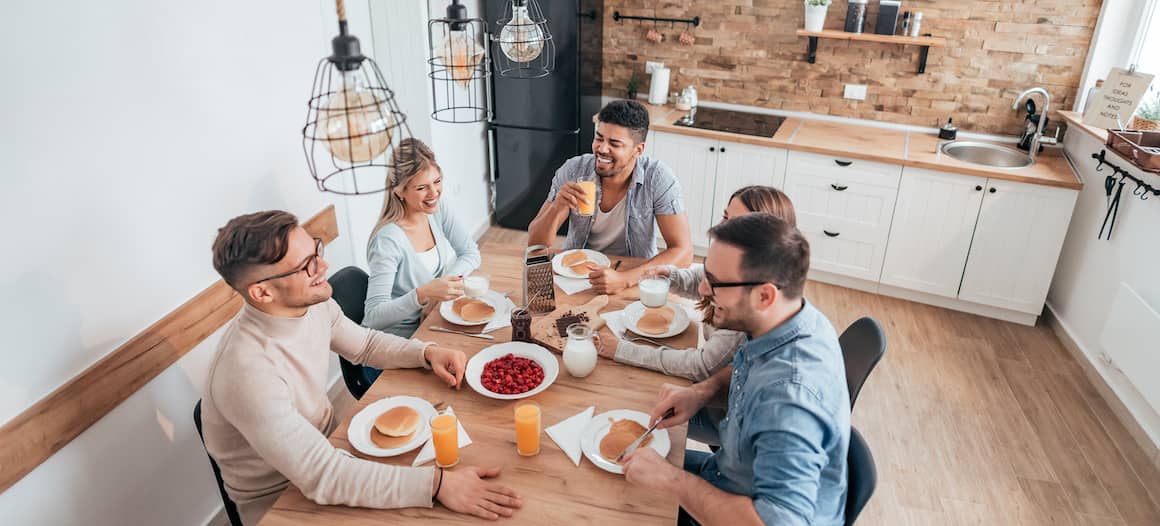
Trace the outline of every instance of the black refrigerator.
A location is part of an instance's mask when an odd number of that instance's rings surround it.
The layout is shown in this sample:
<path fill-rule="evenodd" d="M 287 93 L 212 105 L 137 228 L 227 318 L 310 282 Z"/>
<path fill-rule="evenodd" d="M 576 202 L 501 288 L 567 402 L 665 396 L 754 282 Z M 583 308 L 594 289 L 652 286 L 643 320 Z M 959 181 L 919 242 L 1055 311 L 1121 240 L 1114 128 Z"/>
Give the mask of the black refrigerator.
<path fill-rule="evenodd" d="M 492 63 L 490 98 L 493 115 L 488 127 L 488 134 L 497 223 L 504 227 L 525 230 L 547 197 L 555 171 L 569 158 L 589 151 L 594 130 L 590 117 L 599 111 L 602 70 L 602 36 L 603 2 L 599 0 L 539 0 L 539 5 L 546 19 L 555 47 L 555 68 L 548 76 L 531 79 L 501 77 L 494 59 Z M 484 0 L 484 12 L 491 31 L 499 32 L 495 24 L 512 0 Z M 490 39 L 492 57 L 501 53 L 497 43 Z"/>

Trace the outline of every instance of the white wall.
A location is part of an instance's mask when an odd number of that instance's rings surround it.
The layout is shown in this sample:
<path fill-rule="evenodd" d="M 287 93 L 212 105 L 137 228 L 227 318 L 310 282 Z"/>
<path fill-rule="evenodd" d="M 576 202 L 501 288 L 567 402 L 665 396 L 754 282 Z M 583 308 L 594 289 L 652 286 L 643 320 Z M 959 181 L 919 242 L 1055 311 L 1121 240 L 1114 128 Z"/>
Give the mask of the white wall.
<path fill-rule="evenodd" d="M 5 2 L 0 9 L 0 99 L 5 101 L 0 128 L 0 221 L 7 226 L 0 277 L 0 332 L 5 338 L 0 365 L 0 422 L 5 422 L 214 281 L 209 247 L 217 228 L 237 213 L 280 207 L 306 218 L 335 200 L 316 191 L 305 169 L 300 134 L 316 61 L 329 52 L 326 42 L 335 29 L 324 25 L 319 1 L 92 2 L 68 0 L 52 2 Z M 216 339 L 210 339 L 155 379 L 12 488 L 0 494 L 0 523 L 30 525 L 202 524 L 221 506 L 205 456 L 190 419 Z M 335 267 L 348 263 L 350 238 L 340 238 L 329 257 Z"/>
<path fill-rule="evenodd" d="M 1069 130 L 1064 145 L 1086 185 L 1080 194 L 1048 298 L 1048 304 L 1068 333 L 1154 443 L 1160 446 L 1160 408 L 1150 406 L 1122 373 L 1114 365 L 1103 362 L 1100 335 L 1117 290 L 1123 282 L 1136 291 L 1142 299 L 1155 309 L 1160 308 L 1160 282 L 1157 278 L 1160 267 L 1160 247 L 1156 234 L 1160 221 L 1160 200 L 1154 198 L 1144 201 L 1130 195 L 1135 186 L 1129 182 L 1125 188 L 1111 241 L 1096 239 L 1106 213 L 1107 205 L 1103 178 L 1111 171 L 1094 172 L 1096 162 L 1090 156 L 1104 148 L 1101 142 L 1078 130 Z M 1160 186 L 1160 176 L 1134 172 L 1154 186 Z M 1129 164 L 1109 153 L 1108 159 L 1123 168 L 1130 168 Z M 1153 376 L 1160 377 L 1160 371 L 1152 371 Z"/>

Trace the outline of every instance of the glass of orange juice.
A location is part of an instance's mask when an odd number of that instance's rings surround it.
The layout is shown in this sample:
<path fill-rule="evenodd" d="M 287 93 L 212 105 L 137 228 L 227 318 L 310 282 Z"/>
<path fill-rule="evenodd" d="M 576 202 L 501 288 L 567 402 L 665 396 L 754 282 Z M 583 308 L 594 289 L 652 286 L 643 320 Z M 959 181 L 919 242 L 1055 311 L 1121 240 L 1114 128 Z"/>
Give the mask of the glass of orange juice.
<path fill-rule="evenodd" d="M 525 401 L 516 405 L 514 411 L 518 454 L 522 456 L 536 456 L 540 451 L 541 407 L 535 401 Z"/>
<path fill-rule="evenodd" d="M 454 466 L 459 462 L 458 423 L 456 416 L 452 414 L 442 414 L 431 418 L 430 425 L 435 451 L 436 466 L 443 468 L 449 468 Z"/>
<path fill-rule="evenodd" d="M 596 181 L 594 177 L 588 176 L 584 176 L 577 182 L 584 191 L 584 198 L 586 202 L 581 202 L 578 211 L 579 215 L 586 216 L 591 216 L 595 213 L 596 197 Z"/>

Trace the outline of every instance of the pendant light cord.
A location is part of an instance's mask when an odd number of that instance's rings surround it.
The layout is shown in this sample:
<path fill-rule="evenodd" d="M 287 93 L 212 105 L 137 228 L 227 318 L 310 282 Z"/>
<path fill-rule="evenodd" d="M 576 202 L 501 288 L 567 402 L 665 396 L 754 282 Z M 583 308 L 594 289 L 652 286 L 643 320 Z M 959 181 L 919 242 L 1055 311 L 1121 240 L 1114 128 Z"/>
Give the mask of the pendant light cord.
<path fill-rule="evenodd" d="M 340 23 L 346 22 L 345 4 L 344 0 L 336 0 L 336 8 L 338 19 Z"/>

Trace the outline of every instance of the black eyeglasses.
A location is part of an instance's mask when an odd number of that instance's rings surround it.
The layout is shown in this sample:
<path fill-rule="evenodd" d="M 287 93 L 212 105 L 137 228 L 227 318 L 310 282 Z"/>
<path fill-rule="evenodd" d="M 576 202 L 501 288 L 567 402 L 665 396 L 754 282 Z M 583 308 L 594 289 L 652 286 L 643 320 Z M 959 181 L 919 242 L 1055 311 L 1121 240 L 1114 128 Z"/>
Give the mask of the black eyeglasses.
<path fill-rule="evenodd" d="M 316 245 L 316 252 L 308 258 L 302 267 L 296 269 L 291 271 L 257 280 L 252 284 L 256 284 L 286 277 L 305 271 L 308 277 L 312 277 L 318 272 L 318 260 L 322 257 L 324 250 L 324 241 L 320 238 L 314 238 Z"/>
<path fill-rule="evenodd" d="M 779 289 L 781 288 L 778 284 L 767 281 L 752 281 L 730 282 L 718 282 L 706 276 L 705 280 L 714 295 L 716 294 L 716 288 L 723 288 L 748 287 L 763 285 L 766 284 L 770 284 Z"/>

